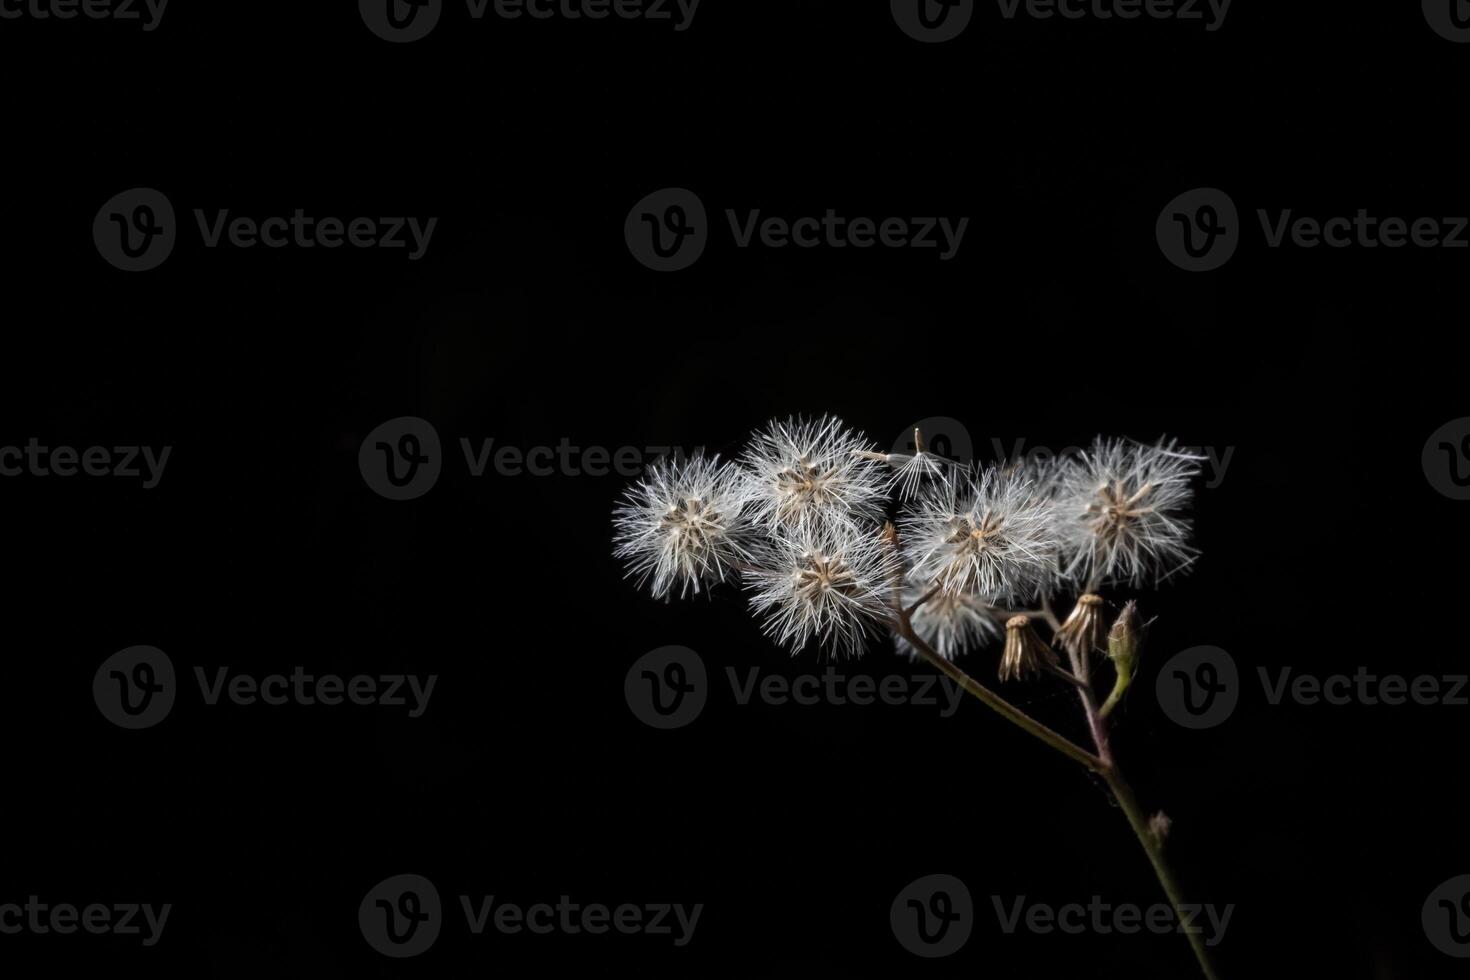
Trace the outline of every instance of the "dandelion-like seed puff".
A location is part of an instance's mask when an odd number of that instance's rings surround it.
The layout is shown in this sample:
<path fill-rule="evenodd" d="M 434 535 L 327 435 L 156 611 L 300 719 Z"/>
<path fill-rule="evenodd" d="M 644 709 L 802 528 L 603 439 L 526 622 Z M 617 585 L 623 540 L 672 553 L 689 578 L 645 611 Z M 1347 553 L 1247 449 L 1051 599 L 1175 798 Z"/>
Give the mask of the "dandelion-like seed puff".
<path fill-rule="evenodd" d="M 840 525 L 858 525 L 879 520 L 887 504 L 887 475 L 867 440 L 846 428 L 838 418 L 825 417 L 812 422 L 796 419 L 774 422 L 754 437 L 742 460 L 748 475 L 748 491 L 755 518 L 773 529 L 786 528 L 812 533 Z"/>
<path fill-rule="evenodd" d="M 1166 578 L 1189 565 L 1197 553 L 1190 543 L 1192 524 L 1185 514 L 1193 500 L 1192 480 L 1199 474 L 1202 457 L 1182 452 L 1171 442 L 1151 446 L 1125 440 L 1098 438 L 1087 453 L 1065 462 L 1054 493 L 1062 516 L 1063 576 L 1091 591 L 1104 584 L 1124 582 L 1134 586 Z"/>
<path fill-rule="evenodd" d="M 976 596 L 935 591 L 933 586 L 908 580 L 901 599 L 907 608 L 928 596 L 911 615 L 911 625 L 915 633 L 944 659 L 952 661 L 959 655 L 980 647 L 1003 636 L 1003 628 L 993 608 Z M 910 642 L 899 633 L 895 633 L 895 649 L 913 659 L 919 659 L 919 653 Z"/>
<path fill-rule="evenodd" d="M 681 598 L 733 577 L 737 566 L 750 559 L 750 526 L 744 514 L 746 504 L 744 475 L 734 466 L 721 464 L 718 459 L 695 455 L 684 461 L 662 460 L 653 465 L 642 480 L 628 489 L 614 513 L 614 554 L 627 565 L 629 576 L 635 577 L 640 587 L 649 582 L 655 598 L 667 598 L 676 588 Z"/>
<path fill-rule="evenodd" d="M 988 469 L 959 471 L 927 489 L 901 515 L 899 525 L 913 564 L 912 577 L 950 594 L 973 595 L 992 605 L 1007 606 L 1042 593 L 1054 578 L 1058 548 L 1056 512 L 1048 498 L 1038 494 L 1023 473 Z"/>
<path fill-rule="evenodd" d="M 753 612 L 764 616 L 764 632 L 795 655 L 815 639 L 825 649 L 839 656 L 861 657 L 868 639 L 890 620 L 893 588 L 902 566 L 896 551 L 873 529 L 837 525 L 818 531 L 796 530 L 779 533 L 758 559 L 758 567 L 744 572 Z"/>

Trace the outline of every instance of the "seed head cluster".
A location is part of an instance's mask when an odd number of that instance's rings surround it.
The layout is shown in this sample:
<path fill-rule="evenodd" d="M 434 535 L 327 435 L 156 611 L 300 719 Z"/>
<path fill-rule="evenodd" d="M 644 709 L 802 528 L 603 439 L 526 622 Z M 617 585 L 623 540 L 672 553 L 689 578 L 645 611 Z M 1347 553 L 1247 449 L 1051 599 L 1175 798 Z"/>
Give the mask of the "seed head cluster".
<path fill-rule="evenodd" d="M 837 656 L 856 656 L 898 622 L 898 610 L 908 610 L 913 633 L 946 660 L 1005 637 L 1007 674 L 1027 674 L 1041 655 L 1029 626 L 1021 632 L 1011 612 L 1067 588 L 1093 593 L 1107 584 L 1138 585 L 1178 573 L 1195 558 L 1188 513 L 1200 459 L 1163 442 L 1153 445 L 1100 437 L 1087 452 L 1037 465 L 963 465 L 925 451 L 916 432 L 914 453 L 885 453 L 835 417 L 775 420 L 754 435 L 737 462 L 701 456 L 660 462 L 626 492 L 614 511 L 614 551 L 632 578 L 658 598 L 685 597 L 739 579 L 768 637 L 794 654 L 813 645 Z M 1062 640 L 1092 648 L 1097 644 L 1095 624 L 1077 622 Z M 900 635 L 899 651 L 916 652 Z"/>

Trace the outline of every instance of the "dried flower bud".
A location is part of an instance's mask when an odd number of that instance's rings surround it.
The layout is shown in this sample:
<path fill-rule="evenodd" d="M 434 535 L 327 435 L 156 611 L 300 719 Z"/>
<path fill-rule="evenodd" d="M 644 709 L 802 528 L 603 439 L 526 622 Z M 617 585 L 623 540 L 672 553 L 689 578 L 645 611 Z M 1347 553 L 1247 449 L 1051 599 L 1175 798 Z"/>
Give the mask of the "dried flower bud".
<path fill-rule="evenodd" d="M 1114 663 L 1120 677 L 1126 677 L 1131 675 L 1136 660 L 1139 643 L 1139 626 L 1136 602 L 1130 600 L 1124 606 L 1120 614 L 1108 633 L 1108 655 Z"/>
<path fill-rule="evenodd" d="M 1074 658 L 1081 660 L 1094 652 L 1102 649 L 1107 627 L 1102 614 L 1102 599 L 1097 595 L 1089 593 L 1080 596 L 1073 610 L 1056 634 L 1054 640 Z"/>
<path fill-rule="evenodd" d="M 1039 673 L 1045 665 L 1059 666 L 1058 658 L 1048 645 L 1043 641 L 1031 626 L 1029 616 L 1017 615 L 1006 621 L 1006 639 L 999 670 L 999 679 L 1005 681 Z"/>

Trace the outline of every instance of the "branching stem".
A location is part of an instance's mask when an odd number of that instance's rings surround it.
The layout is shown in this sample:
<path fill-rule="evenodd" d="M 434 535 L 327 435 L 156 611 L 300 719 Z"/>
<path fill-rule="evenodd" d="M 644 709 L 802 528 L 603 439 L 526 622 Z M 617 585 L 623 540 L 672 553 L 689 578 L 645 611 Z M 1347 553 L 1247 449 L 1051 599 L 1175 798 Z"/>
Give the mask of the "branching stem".
<path fill-rule="evenodd" d="M 1112 697 L 1100 712 L 1092 690 L 1089 673 L 1088 652 L 1068 653 L 1072 668 L 1070 672 L 1058 666 L 1050 670 L 1077 688 L 1096 753 L 1089 752 L 1009 703 L 933 650 L 912 628 L 911 616 L 937 590 L 932 590 L 907 610 L 895 602 L 895 628 L 923 658 L 1003 717 L 1072 760 L 1101 775 L 1137 837 L 1179 921 L 1187 921 L 1184 895 L 1165 856 L 1161 837 L 1150 827 L 1148 818 L 1118 766 L 1108 741 L 1105 718 L 1117 701 Z M 1210 952 L 1198 930 L 1185 933 L 1205 980 L 1220 980 Z M 1056 631 L 1062 625 L 1045 598 L 1040 611 L 1025 615 L 1038 615 L 1047 620 Z"/>

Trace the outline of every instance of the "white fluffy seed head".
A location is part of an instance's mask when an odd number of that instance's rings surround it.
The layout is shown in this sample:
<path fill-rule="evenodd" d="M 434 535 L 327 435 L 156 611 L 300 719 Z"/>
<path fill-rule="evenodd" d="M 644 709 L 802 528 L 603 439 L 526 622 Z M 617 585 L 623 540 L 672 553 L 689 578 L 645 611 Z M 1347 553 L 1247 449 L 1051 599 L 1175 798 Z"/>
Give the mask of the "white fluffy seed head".
<path fill-rule="evenodd" d="M 868 441 L 832 416 L 812 421 L 794 419 L 772 422 L 765 430 L 756 433 L 742 460 L 747 476 L 747 490 L 754 518 L 775 532 L 782 529 L 813 533 L 874 522 L 881 518 L 887 502 L 887 475 Z"/>
<path fill-rule="evenodd" d="M 696 454 L 686 460 L 661 460 L 653 465 L 643 479 L 628 489 L 614 513 L 614 555 L 626 563 L 629 576 L 635 577 L 640 587 L 648 583 L 655 598 L 666 598 L 676 589 L 681 597 L 726 580 L 750 557 L 751 531 L 746 512 L 745 482 L 739 468 Z"/>
<path fill-rule="evenodd" d="M 1003 636 L 1004 628 L 989 605 L 973 595 L 948 593 L 941 590 L 929 595 L 933 587 L 909 579 L 903 594 L 904 607 L 910 607 L 924 597 L 930 595 L 911 616 L 911 625 L 920 638 L 944 659 L 953 660 L 959 655 L 981 647 Z M 918 654 L 909 641 L 895 632 L 895 645 L 898 651 L 916 659 Z"/>
<path fill-rule="evenodd" d="M 837 656 L 861 656 L 869 639 L 891 620 L 890 600 L 902 565 L 897 553 L 875 528 L 835 525 L 817 531 L 801 529 L 778 531 L 757 559 L 758 567 L 744 573 L 753 612 L 764 617 L 764 632 L 795 655 L 815 639 L 823 649 Z"/>
<path fill-rule="evenodd" d="M 1199 474 L 1202 457 L 1179 451 L 1171 441 L 1151 446 L 1126 440 L 1098 438 L 1088 452 L 1064 462 L 1054 493 L 1062 519 L 1062 571 L 1065 577 L 1090 592 L 1108 583 L 1126 583 L 1133 586 L 1164 579 L 1190 565 L 1197 553 L 1190 543 L 1192 524 L 1185 515 L 1193 500 L 1193 479 Z"/>
<path fill-rule="evenodd" d="M 995 467 L 956 471 L 925 491 L 900 514 L 900 531 L 913 566 L 911 576 L 918 582 L 936 585 L 951 595 L 972 595 L 987 603 L 1004 607 L 1028 600 L 1047 590 L 1054 579 L 1059 545 L 1056 513 L 1049 499 L 1038 493 L 1024 471 L 1003 471 Z"/>

